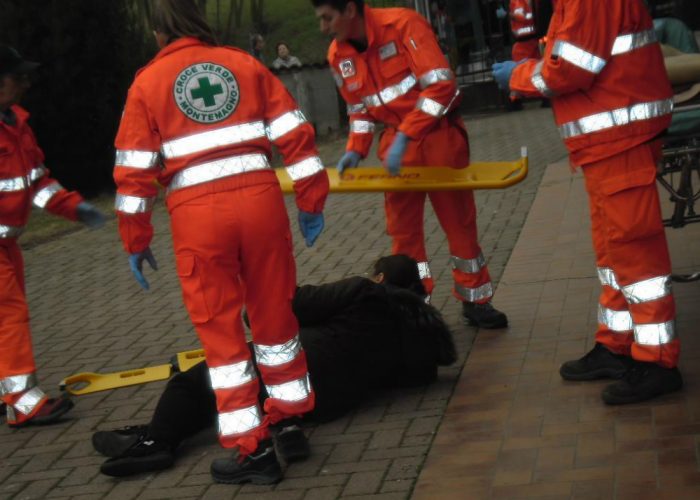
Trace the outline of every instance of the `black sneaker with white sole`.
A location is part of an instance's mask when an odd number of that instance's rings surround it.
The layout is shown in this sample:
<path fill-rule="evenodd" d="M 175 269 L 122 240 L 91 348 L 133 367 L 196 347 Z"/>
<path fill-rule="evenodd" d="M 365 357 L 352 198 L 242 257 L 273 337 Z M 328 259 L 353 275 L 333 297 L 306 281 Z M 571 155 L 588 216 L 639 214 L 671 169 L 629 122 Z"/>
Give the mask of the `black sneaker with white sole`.
<path fill-rule="evenodd" d="M 136 443 L 144 438 L 148 430 L 148 425 L 140 425 L 136 426 L 130 426 L 110 431 L 98 431 L 93 434 L 92 439 L 92 443 L 95 450 L 102 455 L 109 457 L 115 457 L 120 455 Z"/>
<path fill-rule="evenodd" d="M 250 483 L 261 485 L 273 484 L 279 482 L 283 476 L 280 464 L 276 455 L 272 440 L 266 439 L 258 443 L 258 447 L 252 454 L 242 457 L 235 451 L 231 457 L 215 459 L 212 463 L 210 468 L 213 479 L 218 483 L 235 484 Z"/>
<path fill-rule="evenodd" d="M 174 449 L 171 444 L 155 440 L 146 436 L 128 449 L 118 456 L 109 459 L 102 464 L 100 468 L 101 473 L 109 476 L 120 477 L 166 469 L 172 466 L 175 462 Z"/>

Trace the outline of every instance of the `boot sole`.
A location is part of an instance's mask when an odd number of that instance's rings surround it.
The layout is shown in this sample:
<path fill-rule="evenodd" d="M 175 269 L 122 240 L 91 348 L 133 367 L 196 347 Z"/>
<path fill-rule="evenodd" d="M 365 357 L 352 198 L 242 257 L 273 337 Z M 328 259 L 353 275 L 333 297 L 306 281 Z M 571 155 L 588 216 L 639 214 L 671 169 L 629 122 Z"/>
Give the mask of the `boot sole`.
<path fill-rule="evenodd" d="M 158 471 L 170 468 L 174 465 L 174 458 L 170 457 L 171 458 L 163 458 L 159 461 L 143 462 L 123 462 L 119 465 L 115 464 L 110 464 L 111 467 L 105 467 L 104 465 L 100 468 L 100 472 L 105 475 L 113 477 L 122 477 Z"/>
<path fill-rule="evenodd" d="M 258 485 L 268 485 L 277 483 L 281 481 L 283 477 L 281 470 L 270 472 L 271 471 L 263 472 L 249 472 L 236 477 L 231 478 L 218 475 L 212 472 L 212 476 L 215 482 L 226 484 L 241 484 L 249 482 Z"/>
<path fill-rule="evenodd" d="M 561 370 L 560 371 L 560 375 L 564 380 L 573 381 L 590 381 L 602 379 L 620 379 L 626 374 L 627 370 L 600 369 L 595 371 L 579 374 L 568 374 Z"/>
<path fill-rule="evenodd" d="M 477 321 L 463 316 L 463 319 L 466 324 L 470 326 L 475 326 L 480 328 L 489 329 L 500 329 L 508 327 L 508 323 L 507 321 L 495 323 L 486 323 L 482 322 L 480 323 Z"/>
<path fill-rule="evenodd" d="M 655 393 L 642 398 L 638 396 L 622 397 L 614 395 L 608 395 L 606 389 L 602 390 L 601 397 L 604 403 L 611 406 L 615 406 L 638 403 L 650 400 L 668 394 L 679 391 L 683 388 L 683 384 L 681 383 L 673 388 Z"/>
<path fill-rule="evenodd" d="M 288 463 L 306 460 L 310 457 L 311 453 L 309 449 L 302 451 L 297 451 L 293 452 L 285 453 L 280 449 L 279 451 L 279 455 L 284 461 Z"/>

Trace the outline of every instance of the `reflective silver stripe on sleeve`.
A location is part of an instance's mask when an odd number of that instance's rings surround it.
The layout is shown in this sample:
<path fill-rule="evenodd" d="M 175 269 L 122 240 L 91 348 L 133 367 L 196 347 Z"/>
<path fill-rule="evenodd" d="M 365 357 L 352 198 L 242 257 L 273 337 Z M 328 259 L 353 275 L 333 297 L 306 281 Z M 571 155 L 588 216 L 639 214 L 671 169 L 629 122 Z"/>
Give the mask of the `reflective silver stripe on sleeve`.
<path fill-rule="evenodd" d="M 270 398 L 276 399 L 288 402 L 295 402 L 303 400 L 309 397 L 310 393 L 310 381 L 309 380 L 308 375 L 300 379 L 277 385 L 265 385 Z"/>
<path fill-rule="evenodd" d="M 46 396 L 44 392 L 39 387 L 33 387 L 25 393 L 12 405 L 16 411 L 21 413 L 26 416 L 29 415 Z"/>
<path fill-rule="evenodd" d="M 465 273 L 477 273 L 485 266 L 486 262 L 484 256 L 480 253 L 476 258 L 470 259 L 465 259 L 455 256 L 451 256 L 450 259 L 453 268 Z"/>
<path fill-rule="evenodd" d="M 297 181 L 304 178 L 309 177 L 323 171 L 324 167 L 319 157 L 318 156 L 314 156 L 285 167 L 288 174 L 293 181 Z"/>
<path fill-rule="evenodd" d="M 239 124 L 168 140 L 162 144 L 161 149 L 163 156 L 168 159 L 177 158 L 207 150 L 230 145 L 261 138 L 266 137 L 266 133 L 265 124 L 261 121 Z"/>
<path fill-rule="evenodd" d="M 535 66 L 531 78 L 531 82 L 539 92 L 543 95 L 547 97 L 553 97 L 554 93 L 550 90 L 541 74 L 542 68 L 545 60 L 540 60 Z"/>
<path fill-rule="evenodd" d="M 660 346 L 661 345 L 667 344 L 675 339 L 675 323 L 673 320 L 664 323 L 654 324 L 636 324 L 634 327 L 634 332 L 635 342 L 642 345 Z"/>
<path fill-rule="evenodd" d="M 168 187 L 168 192 L 187 187 L 231 176 L 254 171 L 262 170 L 270 168 L 270 166 L 266 156 L 262 154 L 247 154 L 226 158 L 188 167 L 176 173 L 173 177 Z"/>
<path fill-rule="evenodd" d="M 273 142 L 277 140 L 284 135 L 290 132 L 307 121 L 303 113 L 299 110 L 295 110 L 286 113 L 270 122 L 266 129 L 269 140 Z"/>
<path fill-rule="evenodd" d="M 58 182 L 54 182 L 44 187 L 35 193 L 32 201 L 34 205 L 40 208 L 44 209 L 53 196 L 60 191 L 64 189 Z"/>
<path fill-rule="evenodd" d="M 521 36 L 526 34 L 530 34 L 535 32 L 535 28 L 531 26 L 527 26 L 516 30 L 515 33 L 516 36 Z"/>
<path fill-rule="evenodd" d="M 362 134 L 373 133 L 375 129 L 375 123 L 371 121 L 361 120 L 353 120 L 350 125 L 350 132 L 355 133 Z"/>
<path fill-rule="evenodd" d="M 418 262 L 417 265 L 418 269 L 419 277 L 421 280 L 432 277 L 431 272 L 428 261 L 424 261 L 422 262 Z"/>
<path fill-rule="evenodd" d="M 671 294 L 671 283 L 670 276 L 660 276 L 635 283 L 622 287 L 622 291 L 628 303 L 633 304 L 637 304 L 656 300 Z"/>
<path fill-rule="evenodd" d="M 671 99 L 670 99 L 637 104 L 633 106 L 600 113 L 581 118 L 577 120 L 563 124 L 559 128 L 560 134 L 562 138 L 566 139 L 611 128 L 615 126 L 619 126 L 626 125 L 632 122 L 655 118 L 671 113 L 673 109 L 673 100 Z"/>
<path fill-rule="evenodd" d="M 580 68 L 595 74 L 600 73 L 606 64 L 605 60 L 574 45 L 566 41 L 561 40 L 557 40 L 554 44 L 551 54 L 559 57 Z"/>
<path fill-rule="evenodd" d="M 650 29 L 645 31 L 627 34 L 616 37 L 611 53 L 613 56 L 618 55 L 632 51 L 655 42 L 657 41 L 656 35 L 654 29 Z"/>
<path fill-rule="evenodd" d="M 146 198 L 117 194 L 115 201 L 115 209 L 124 213 L 131 214 L 150 212 L 155 202 L 155 198 Z"/>
<path fill-rule="evenodd" d="M 23 176 L 22 176 L 12 178 L 4 179 L 0 179 L 0 192 L 13 192 L 25 190 L 28 186 L 27 178 Z"/>
<path fill-rule="evenodd" d="M 212 389 L 226 389 L 238 387 L 251 381 L 257 377 L 251 361 L 247 360 L 237 363 L 213 368 L 209 368 L 209 372 Z"/>
<path fill-rule="evenodd" d="M 118 166 L 142 169 L 148 169 L 152 168 L 157 164 L 159 157 L 159 153 L 150 151 L 126 150 L 116 150 L 115 165 Z"/>
<path fill-rule="evenodd" d="M 43 164 L 34 168 L 30 171 L 29 178 L 29 182 L 32 183 L 36 181 L 45 175 L 47 171 Z"/>
<path fill-rule="evenodd" d="M 271 346 L 254 344 L 254 350 L 257 363 L 267 366 L 275 366 L 287 363 L 295 359 L 301 350 L 301 346 L 298 335 L 297 335 L 285 343 Z"/>
<path fill-rule="evenodd" d="M 24 226 L 9 226 L 0 224 L 0 238 L 15 238 L 21 235 L 24 229 Z"/>
<path fill-rule="evenodd" d="M 489 282 L 477 288 L 468 288 L 463 286 L 459 284 L 455 284 L 455 290 L 465 301 L 470 302 L 476 302 L 482 300 L 487 299 L 493 296 L 493 289 L 492 284 L 493 283 Z"/>
<path fill-rule="evenodd" d="M 633 330 L 634 324 L 631 315 L 628 311 L 617 311 L 606 308 L 599 304 L 598 313 L 598 322 L 604 325 L 611 330 L 617 332 L 629 332 Z"/>
<path fill-rule="evenodd" d="M 226 436 L 242 434 L 247 432 L 261 425 L 261 420 L 259 408 L 255 405 L 248 408 L 218 414 L 218 419 L 219 435 Z"/>
<path fill-rule="evenodd" d="M 16 375 L 6 377 L 0 381 L 0 396 L 19 393 L 31 388 L 37 385 L 37 380 L 35 374 Z"/>
<path fill-rule="evenodd" d="M 347 107 L 347 112 L 348 114 L 361 113 L 366 113 L 367 111 L 366 106 L 362 103 L 358 103 L 360 104 L 351 104 L 353 105 L 348 104 Z"/>
<path fill-rule="evenodd" d="M 419 80 L 419 84 L 422 90 L 431 85 L 441 81 L 449 81 L 454 79 L 454 76 L 451 70 L 447 68 L 439 68 L 427 72 L 420 76 Z"/>
<path fill-rule="evenodd" d="M 614 271 L 610 268 L 602 268 L 598 267 L 597 270 L 599 280 L 602 285 L 606 285 L 616 290 L 620 290 L 620 286 L 618 285 Z"/>
<path fill-rule="evenodd" d="M 413 74 L 406 76 L 400 83 L 384 88 L 379 94 L 375 94 L 364 97 L 362 99 L 364 103 L 367 107 L 376 107 L 388 103 L 397 98 L 408 93 L 417 83 L 416 78 Z"/>
<path fill-rule="evenodd" d="M 425 113 L 437 118 L 441 117 L 447 112 L 447 108 L 436 101 L 426 97 L 420 97 L 417 102 L 416 107 L 418 109 Z"/>

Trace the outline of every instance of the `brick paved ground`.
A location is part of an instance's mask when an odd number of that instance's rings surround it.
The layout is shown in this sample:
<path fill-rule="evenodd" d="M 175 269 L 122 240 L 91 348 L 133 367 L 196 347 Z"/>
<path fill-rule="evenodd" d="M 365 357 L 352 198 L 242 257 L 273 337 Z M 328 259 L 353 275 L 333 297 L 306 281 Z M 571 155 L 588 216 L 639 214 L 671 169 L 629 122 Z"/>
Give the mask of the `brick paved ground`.
<path fill-rule="evenodd" d="M 202 436 L 185 446 L 183 457 L 171 471 L 118 481 L 98 474 L 98 466 L 104 460 L 91 449 L 90 436 L 94 431 L 147 421 L 165 384 L 160 382 L 80 397 L 69 419 L 53 427 L 12 431 L 0 426 L 0 498 L 107 498 L 111 499 L 192 498 L 252 498 L 307 499 L 358 496 L 373 498 L 408 498 L 434 437 L 476 331 L 461 325 L 458 306 L 449 295 L 450 279 L 446 241 L 429 209 L 425 230 L 438 287 L 433 299 L 455 331 L 460 357 L 456 366 L 441 370 L 439 380 L 430 387 L 371 396 L 362 408 L 338 421 L 310 429 L 313 455 L 309 461 L 288 467 L 285 480 L 275 487 L 213 485 L 208 471 L 211 460 L 223 454 L 212 435 Z M 152 248 L 160 263 L 160 272 L 147 272 L 153 290 L 143 293 L 131 277 L 113 221 L 100 232 L 81 231 L 26 250 L 27 282 L 39 375 L 44 388 L 53 391 L 64 376 L 83 371 L 113 371 L 164 363 L 176 352 L 196 347 L 196 338 L 183 307 L 174 268 L 167 216 L 161 207 L 155 213 L 156 236 Z M 499 280 L 535 195 L 545 165 L 563 157 L 565 153 L 553 127 L 550 110 L 532 109 L 518 113 L 468 119 L 474 160 L 515 159 L 523 143 L 529 145 L 531 170 L 528 180 L 508 190 L 483 192 L 477 194 L 481 242 L 495 282 Z M 389 241 L 384 232 L 381 195 L 331 196 L 326 209 L 326 229 L 314 249 L 295 245 L 300 281 L 316 284 L 367 271 L 373 260 L 389 251 Z M 340 147 L 323 158 L 328 165 L 341 154 Z"/>
<path fill-rule="evenodd" d="M 557 373 L 562 362 L 579 357 L 593 347 L 599 288 L 591 242 L 587 199 L 581 174 L 572 177 L 562 163 L 548 167 L 520 238 L 510 258 L 499 287 L 497 301 L 512 315 L 509 330 L 480 331 L 472 348 L 416 486 L 414 500 L 480 498 L 515 499 L 525 498 L 550 499 L 700 499 L 700 400 L 697 393 L 700 376 L 700 339 L 695 335 L 700 314 L 697 306 L 700 293 L 699 283 L 674 284 L 682 351 L 680 365 L 686 389 L 642 404 L 609 407 L 603 404 L 599 394 L 610 381 L 564 382 Z M 694 224 L 678 230 L 667 229 L 674 271 L 685 274 L 700 269 L 700 225 Z M 666 195 L 664 213 L 671 214 Z"/>

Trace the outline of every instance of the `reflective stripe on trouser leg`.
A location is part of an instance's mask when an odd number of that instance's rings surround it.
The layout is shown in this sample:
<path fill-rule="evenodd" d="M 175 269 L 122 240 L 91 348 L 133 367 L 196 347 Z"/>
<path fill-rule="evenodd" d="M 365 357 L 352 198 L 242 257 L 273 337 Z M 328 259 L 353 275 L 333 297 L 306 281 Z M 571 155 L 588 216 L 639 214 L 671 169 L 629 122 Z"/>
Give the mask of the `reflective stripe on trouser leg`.
<path fill-rule="evenodd" d="M 392 254 L 404 254 L 414 259 L 419 265 L 419 275 L 423 264 L 424 274 L 421 278 L 427 294 L 431 295 L 434 288 L 434 281 L 431 275 L 425 274 L 428 260 L 425 247 L 423 222 L 424 208 L 426 193 L 422 192 L 391 192 L 385 194 L 385 206 L 386 226 L 387 234 L 392 238 Z"/>
<path fill-rule="evenodd" d="M 614 271 L 600 261 L 597 272 L 601 287 L 597 316 L 598 324 L 595 336 L 597 342 L 603 344 L 611 351 L 617 354 L 631 356 L 631 346 L 634 340 L 633 331 L 633 323 L 627 302 L 618 284 Z"/>
<path fill-rule="evenodd" d="M 21 393 L 3 396 L 3 400 L 6 404 L 7 408 L 7 420 L 11 423 L 20 423 L 29 419 L 47 400 L 47 396 L 40 388 L 35 386 Z"/>
<path fill-rule="evenodd" d="M 296 289 L 296 271 L 292 248 L 292 238 L 284 200 L 279 189 L 267 190 L 250 201 L 260 207 L 252 215 L 252 220 L 245 225 L 246 235 L 256 234 L 257 238 L 244 238 L 241 250 L 241 279 L 246 289 L 246 306 L 251 328 L 252 339 L 259 372 L 263 383 L 267 387 L 285 384 L 307 377 L 306 357 L 298 338 L 298 324 L 290 305 Z M 283 419 L 301 415 L 312 410 L 314 406 L 314 393 L 310 389 L 303 399 L 296 398 L 287 400 L 270 397 L 264 402 L 265 419 L 267 423 L 273 424 Z"/>
<path fill-rule="evenodd" d="M 171 222 L 177 270 L 186 307 L 205 351 L 211 380 L 216 399 L 220 430 L 219 439 L 225 448 L 237 447 L 244 456 L 254 451 L 259 440 L 270 437 L 264 417 L 258 409 L 256 414 L 251 408 L 257 408 L 259 382 L 252 369 L 251 358 L 240 316 L 245 297 L 243 285 L 239 277 L 243 262 L 239 257 L 243 244 L 240 235 L 248 230 L 245 226 L 250 219 L 262 226 L 257 213 L 259 203 L 255 196 L 246 196 L 248 189 L 242 188 L 219 194 L 208 194 L 177 206 L 171 211 Z M 259 422 L 253 416 L 260 414 Z M 267 201 L 261 199 L 263 207 Z"/>
<path fill-rule="evenodd" d="M 461 301 L 482 303 L 490 301 L 493 295 L 493 289 L 485 260 L 477 240 L 476 209 L 472 191 L 458 191 L 448 192 L 429 192 L 429 197 L 438 219 L 447 237 L 451 256 L 450 260 L 454 282 L 453 295 Z"/>
<path fill-rule="evenodd" d="M 671 268 L 655 180 L 656 166 L 651 145 L 641 145 L 610 158 L 584 166 L 583 170 L 591 208 L 593 236 L 599 267 L 613 270 L 614 282 L 606 283 L 603 290 L 619 290 L 625 297 L 634 325 L 634 339 L 630 351 L 632 357 L 640 361 L 652 362 L 671 367 L 677 364 L 680 346 L 675 329 L 675 305 L 668 278 Z M 616 309 L 604 303 L 610 309 Z"/>
<path fill-rule="evenodd" d="M 29 320 L 29 315 L 23 285 L 23 262 L 19 247 L 16 243 L 8 243 L 0 246 L 0 381 L 6 380 L 0 387 L 0 398 L 5 393 L 16 393 L 31 387 L 36 383 L 29 384 L 29 380 L 24 381 L 23 377 L 28 377 L 36 371 L 32 347 Z"/>

